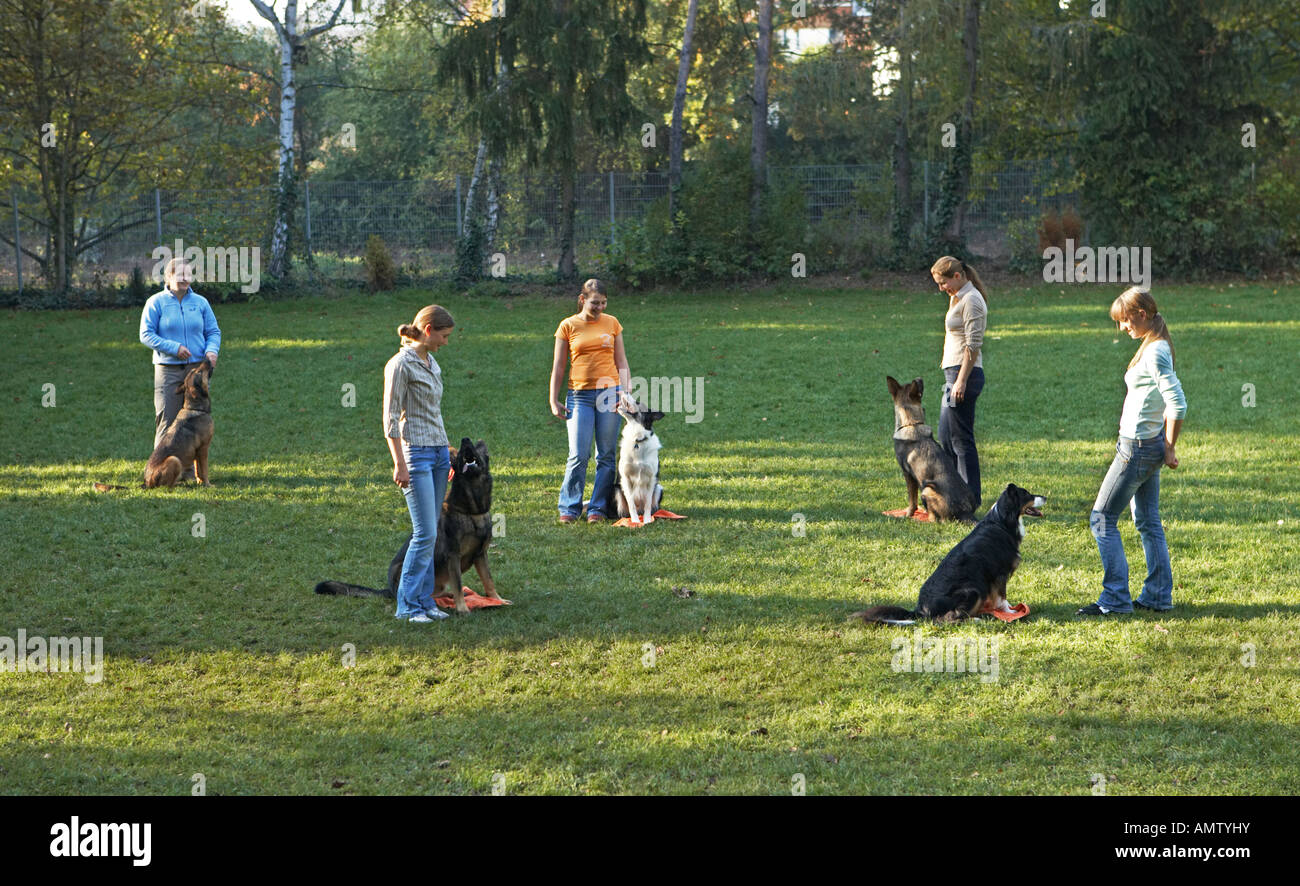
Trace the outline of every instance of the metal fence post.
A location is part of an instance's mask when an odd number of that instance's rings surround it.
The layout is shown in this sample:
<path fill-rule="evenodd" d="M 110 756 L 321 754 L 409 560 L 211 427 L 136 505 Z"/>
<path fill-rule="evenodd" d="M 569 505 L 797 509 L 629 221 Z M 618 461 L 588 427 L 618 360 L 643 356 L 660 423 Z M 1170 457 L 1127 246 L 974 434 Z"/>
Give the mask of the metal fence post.
<path fill-rule="evenodd" d="M 12 189 L 11 193 L 14 221 L 14 238 L 18 294 L 21 296 L 23 289 L 21 259 L 21 251 L 19 225 L 18 204 L 16 194 L 16 189 Z"/>
<path fill-rule="evenodd" d="M 463 230 L 462 205 L 461 203 L 462 197 L 461 176 L 458 172 L 456 176 L 456 226 L 458 239 L 463 236 Z"/>
<path fill-rule="evenodd" d="M 611 247 L 614 247 L 616 238 L 615 233 L 616 228 L 615 211 L 615 191 L 614 172 L 611 170 L 608 174 L 609 206 L 610 217 L 610 241 Z"/>
<path fill-rule="evenodd" d="M 155 187 L 155 206 L 156 228 L 156 235 L 157 245 L 162 245 L 163 241 L 161 215 L 160 191 Z"/>
<path fill-rule="evenodd" d="M 309 257 L 312 250 L 311 244 L 312 236 L 311 217 L 310 184 L 307 180 L 304 184 L 305 214 L 305 229 L 306 251 Z"/>

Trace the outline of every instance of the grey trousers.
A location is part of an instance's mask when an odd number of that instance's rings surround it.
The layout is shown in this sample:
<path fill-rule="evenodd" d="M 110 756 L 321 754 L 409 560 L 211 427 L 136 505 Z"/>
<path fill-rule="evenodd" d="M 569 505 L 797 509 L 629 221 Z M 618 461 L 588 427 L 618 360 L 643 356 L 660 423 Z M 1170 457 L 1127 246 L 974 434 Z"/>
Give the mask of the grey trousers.
<path fill-rule="evenodd" d="M 154 364 L 154 387 L 155 427 L 154 448 L 156 448 L 164 433 L 184 405 L 184 394 L 177 391 L 189 371 L 200 365 L 204 360 L 184 364 Z M 195 479 L 194 469 L 192 465 L 183 479 Z"/>

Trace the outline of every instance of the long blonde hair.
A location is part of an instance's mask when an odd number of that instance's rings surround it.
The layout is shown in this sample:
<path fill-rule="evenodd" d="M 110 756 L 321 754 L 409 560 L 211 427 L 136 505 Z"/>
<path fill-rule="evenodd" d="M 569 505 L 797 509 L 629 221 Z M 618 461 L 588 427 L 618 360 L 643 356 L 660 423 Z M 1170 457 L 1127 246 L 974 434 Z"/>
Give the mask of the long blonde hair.
<path fill-rule="evenodd" d="M 1169 344 L 1172 361 L 1174 352 L 1174 346 L 1166 323 L 1149 291 L 1138 287 L 1130 287 L 1114 300 L 1109 311 L 1109 316 L 1117 325 L 1124 320 L 1130 320 L 1140 311 L 1145 313 L 1150 323 L 1149 328 L 1143 336 L 1139 348 L 1130 361 L 1128 369 L 1136 365 L 1147 346 L 1156 341 L 1163 340 Z"/>
<path fill-rule="evenodd" d="M 932 265 L 931 273 L 939 273 L 942 277 L 950 278 L 961 271 L 980 293 L 987 304 L 989 294 L 974 267 L 952 256 L 943 256 Z"/>

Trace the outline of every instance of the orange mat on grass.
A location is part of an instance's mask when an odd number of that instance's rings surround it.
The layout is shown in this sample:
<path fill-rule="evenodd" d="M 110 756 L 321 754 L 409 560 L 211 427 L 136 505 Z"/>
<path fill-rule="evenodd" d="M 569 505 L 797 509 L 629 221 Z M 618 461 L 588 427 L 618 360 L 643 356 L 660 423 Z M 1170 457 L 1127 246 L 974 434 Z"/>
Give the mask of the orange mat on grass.
<path fill-rule="evenodd" d="M 898 518 L 906 518 L 907 508 L 898 508 L 898 509 L 883 511 L 882 514 L 886 516 Z M 918 508 L 913 514 L 912 519 L 921 522 L 929 522 L 929 514 L 923 509 Z"/>
<path fill-rule="evenodd" d="M 1003 621 L 1008 622 L 1015 621 L 1028 615 L 1030 611 L 1026 603 L 1020 603 L 1015 606 L 1009 611 L 1004 611 L 992 609 L 986 609 L 984 611 Z"/>
<path fill-rule="evenodd" d="M 512 601 L 501 599 L 496 599 L 479 595 L 466 586 L 462 588 L 466 606 L 471 610 L 508 605 L 512 605 Z M 454 596 L 449 593 L 435 598 L 435 604 L 443 609 L 453 610 L 455 606 Z"/>
<path fill-rule="evenodd" d="M 652 519 L 662 519 L 679 520 L 686 519 L 686 516 L 677 514 L 663 509 L 659 509 L 652 513 Z M 631 528 L 641 528 L 644 524 L 640 521 L 634 521 L 629 517 L 625 517 L 613 522 L 613 526 L 619 526 Z"/>

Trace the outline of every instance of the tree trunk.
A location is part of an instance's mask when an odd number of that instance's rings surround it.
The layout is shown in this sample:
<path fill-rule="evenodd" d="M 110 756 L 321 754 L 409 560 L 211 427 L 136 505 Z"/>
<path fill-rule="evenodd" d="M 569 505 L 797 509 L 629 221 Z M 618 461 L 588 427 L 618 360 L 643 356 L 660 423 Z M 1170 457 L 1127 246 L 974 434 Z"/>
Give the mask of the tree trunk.
<path fill-rule="evenodd" d="M 912 80 L 911 49 L 906 30 L 906 0 L 899 0 L 899 31 L 894 43 L 900 59 L 899 71 L 900 75 L 895 97 L 897 105 L 892 159 L 894 182 L 894 204 L 892 226 L 892 236 L 895 255 L 900 258 L 909 250 L 912 222 L 910 149 L 909 138 L 910 104 Z"/>
<path fill-rule="evenodd" d="M 974 105 L 977 82 L 978 34 L 980 9 L 978 0 L 967 0 L 965 10 L 965 20 L 963 32 L 963 45 L 967 70 L 967 89 L 959 135 L 959 146 L 955 158 L 957 164 L 956 200 L 951 221 L 946 233 L 951 240 L 962 241 L 964 233 L 964 219 L 970 182 L 973 156 L 973 127 Z"/>
<path fill-rule="evenodd" d="M 281 78 L 279 136 L 279 170 L 277 186 L 276 215 L 271 243 L 271 256 L 268 271 L 272 277 L 284 277 L 291 267 L 290 232 L 292 219 L 295 175 L 294 158 L 294 118 L 296 107 L 295 73 L 292 55 L 297 23 L 297 0 L 287 0 L 284 29 L 280 33 Z"/>
<path fill-rule="evenodd" d="M 560 139 L 561 147 L 560 171 L 562 192 L 560 251 L 557 273 L 560 280 L 570 281 L 576 278 L 575 237 L 576 193 L 576 97 L 577 61 L 572 30 L 578 23 L 570 21 L 569 0 L 559 0 L 557 14 L 558 20 L 567 23 L 560 37 L 566 44 L 563 53 L 563 68 L 560 74 L 560 104 L 562 111 Z"/>
<path fill-rule="evenodd" d="M 762 203 L 762 193 L 765 182 L 768 103 L 768 83 L 771 60 L 771 44 L 773 9 L 773 0 L 760 0 L 759 9 L 758 38 L 756 47 L 751 150 L 751 167 L 752 177 L 750 199 L 751 224 L 756 227 L 759 221 Z"/>
<path fill-rule="evenodd" d="M 279 139 L 279 171 L 277 185 L 276 213 L 271 243 L 271 257 L 267 273 L 274 277 L 283 277 L 289 272 L 291 265 L 291 231 L 296 202 L 296 171 L 294 161 L 294 148 L 296 97 L 294 50 L 304 48 L 310 38 L 334 27 L 347 0 L 339 0 L 328 22 L 312 29 L 300 38 L 298 32 L 298 0 L 287 0 L 283 22 L 276 18 L 275 11 L 262 0 L 250 0 L 261 16 L 271 22 L 279 39 L 281 62 Z"/>
<path fill-rule="evenodd" d="M 674 98 L 670 136 L 669 191 L 669 222 L 675 226 L 677 192 L 681 184 L 683 145 L 683 115 L 689 74 L 693 60 L 692 47 L 693 34 L 698 6 L 698 0 L 690 0 L 680 56 L 677 83 Z"/>
<path fill-rule="evenodd" d="M 489 164 L 488 181 L 488 190 L 484 246 L 485 252 L 490 256 L 493 252 L 499 224 L 500 212 L 499 192 L 500 188 L 500 159 L 493 157 Z"/>
<path fill-rule="evenodd" d="M 562 180 L 562 213 L 560 239 L 560 257 L 557 269 L 557 276 L 564 281 L 570 281 L 576 279 L 575 236 L 576 193 L 576 169 L 570 165 L 561 172 Z"/>

